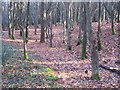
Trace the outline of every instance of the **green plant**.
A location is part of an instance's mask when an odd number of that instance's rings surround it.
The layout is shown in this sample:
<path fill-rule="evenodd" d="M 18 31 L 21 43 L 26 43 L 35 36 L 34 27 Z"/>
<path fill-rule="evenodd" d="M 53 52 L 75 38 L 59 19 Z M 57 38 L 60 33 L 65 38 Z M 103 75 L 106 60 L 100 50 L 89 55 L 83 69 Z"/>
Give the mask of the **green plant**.
<path fill-rule="evenodd" d="M 52 76 L 46 76 L 44 77 L 48 80 L 57 80 L 57 78 Z"/>

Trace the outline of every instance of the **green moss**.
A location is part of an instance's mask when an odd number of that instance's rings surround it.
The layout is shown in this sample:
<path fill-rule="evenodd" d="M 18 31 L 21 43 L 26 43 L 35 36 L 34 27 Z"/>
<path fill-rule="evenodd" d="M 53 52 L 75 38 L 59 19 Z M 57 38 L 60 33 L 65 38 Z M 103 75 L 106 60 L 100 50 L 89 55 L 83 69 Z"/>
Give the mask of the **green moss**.
<path fill-rule="evenodd" d="M 82 49 L 82 55 L 81 59 L 84 60 L 86 57 L 87 59 L 86 52 L 86 46 L 83 46 Z"/>
<path fill-rule="evenodd" d="M 112 35 L 115 35 L 116 33 L 116 32 L 115 28 L 112 28 Z"/>
<path fill-rule="evenodd" d="M 102 48 L 102 46 L 100 40 L 98 40 L 98 50 L 99 52 Z"/>
<path fill-rule="evenodd" d="M 93 74 L 90 79 L 93 80 L 100 80 L 99 74 L 97 73 L 95 74 Z"/>
<path fill-rule="evenodd" d="M 87 58 L 87 56 L 83 57 L 81 56 L 76 57 L 79 59 L 82 59 L 83 60 Z"/>
<path fill-rule="evenodd" d="M 9 35 L 9 38 L 13 40 L 15 39 L 13 35 Z"/>
<path fill-rule="evenodd" d="M 77 46 L 81 44 L 82 44 L 82 40 L 79 40 L 76 45 Z"/>
<path fill-rule="evenodd" d="M 46 76 L 44 77 L 48 80 L 57 80 L 57 78 L 52 76 Z"/>
<path fill-rule="evenodd" d="M 65 41 L 67 40 L 63 40 L 63 43 L 67 42 Z"/>
<path fill-rule="evenodd" d="M 27 51 L 26 53 L 25 51 L 24 58 L 28 60 L 29 59 Z"/>
<path fill-rule="evenodd" d="M 66 50 L 72 50 L 71 46 L 68 46 Z"/>
<path fill-rule="evenodd" d="M 28 31 L 26 31 L 25 36 L 26 34 L 26 38 L 28 38 Z"/>
<path fill-rule="evenodd" d="M 47 72 L 53 74 L 55 73 L 52 69 L 48 68 L 46 68 L 45 67 L 44 72 Z"/>

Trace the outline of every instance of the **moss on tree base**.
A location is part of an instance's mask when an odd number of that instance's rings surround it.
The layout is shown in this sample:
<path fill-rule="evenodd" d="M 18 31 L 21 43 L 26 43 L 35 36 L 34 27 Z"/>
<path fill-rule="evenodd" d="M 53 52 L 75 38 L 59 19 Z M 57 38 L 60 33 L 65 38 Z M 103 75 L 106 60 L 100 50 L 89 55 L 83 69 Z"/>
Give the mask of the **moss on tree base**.
<path fill-rule="evenodd" d="M 24 57 L 27 61 L 29 58 L 28 53 L 26 51 L 24 54 Z"/>
<path fill-rule="evenodd" d="M 99 52 L 102 48 L 102 46 L 100 40 L 98 40 L 98 50 Z"/>
<path fill-rule="evenodd" d="M 66 50 L 72 50 L 71 46 L 68 46 Z"/>
<path fill-rule="evenodd" d="M 66 43 L 66 40 L 63 40 L 63 43 Z"/>
<path fill-rule="evenodd" d="M 81 44 L 82 44 L 82 40 L 79 40 L 76 45 L 77 46 Z"/>
<path fill-rule="evenodd" d="M 99 74 L 97 73 L 95 74 L 93 74 L 90 79 L 93 80 L 100 80 Z"/>
<path fill-rule="evenodd" d="M 9 34 L 9 38 L 13 40 L 15 40 L 14 36 L 10 35 Z"/>
<path fill-rule="evenodd" d="M 116 33 L 115 27 L 113 30 L 112 28 L 112 35 L 115 35 Z"/>
<path fill-rule="evenodd" d="M 87 56 L 83 57 L 81 55 L 81 58 L 82 60 L 87 59 Z"/>

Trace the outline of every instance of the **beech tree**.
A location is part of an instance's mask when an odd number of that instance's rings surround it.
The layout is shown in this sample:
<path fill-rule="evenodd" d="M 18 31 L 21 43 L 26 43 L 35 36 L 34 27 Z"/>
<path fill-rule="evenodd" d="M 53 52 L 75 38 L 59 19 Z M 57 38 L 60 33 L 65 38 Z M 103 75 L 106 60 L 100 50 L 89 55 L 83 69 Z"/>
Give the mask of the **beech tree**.
<path fill-rule="evenodd" d="M 45 9 L 44 11 L 45 3 L 43 2 L 41 2 L 41 35 L 40 42 L 43 43 L 45 42 Z"/>
<path fill-rule="evenodd" d="M 35 17 L 34 21 L 35 19 L 34 24 L 35 30 L 34 34 L 36 35 L 37 33 L 38 21 L 38 2 L 35 2 L 35 14 L 34 19 Z"/>
<path fill-rule="evenodd" d="M 83 6 L 83 10 L 84 8 L 83 15 L 83 22 L 84 20 L 83 25 L 83 30 L 84 32 L 82 46 L 82 57 L 80 58 L 84 59 L 87 58 L 86 53 L 86 49 L 87 39 L 87 35 L 86 26 L 87 28 L 86 23 L 87 19 L 86 18 L 86 14 L 87 14 L 85 5 L 87 4 L 83 3 L 82 2 Z"/>
<path fill-rule="evenodd" d="M 23 2 L 20 2 L 20 18 L 21 16 L 20 23 L 20 28 L 22 32 L 23 41 L 24 55 L 24 59 L 29 59 L 28 55 L 27 46 L 27 39 L 26 35 L 24 31 L 25 25 L 25 23 L 28 23 L 27 18 L 25 18 L 25 15 L 24 10 L 26 9 L 23 8 L 24 4 Z M 24 17 L 22 17 L 23 14 Z M 26 20 L 25 21 L 25 19 L 26 19 Z M 27 28 L 27 25 L 26 26 Z M 27 30 L 26 29 L 26 31 L 27 31 Z"/>
<path fill-rule="evenodd" d="M 72 29 L 71 25 L 72 27 L 70 17 L 70 11 L 72 3 L 65 3 L 66 7 L 66 26 L 68 38 L 67 43 L 67 50 L 71 50 L 72 49 L 71 42 L 71 27 Z"/>
<path fill-rule="evenodd" d="M 91 19 L 90 15 L 91 17 L 90 3 L 88 2 L 86 3 L 85 4 L 85 9 L 87 13 L 86 14 L 86 24 L 87 28 L 86 28 L 88 33 L 88 37 L 91 47 L 91 55 L 92 65 L 91 63 L 92 67 L 92 74 L 91 79 L 95 80 L 94 79 L 100 80 L 98 79 L 100 79 L 99 74 L 99 60 L 97 52 L 96 48 L 97 49 L 95 45 L 95 40 L 92 29 L 91 23 Z"/>
<path fill-rule="evenodd" d="M 14 3 L 10 2 L 9 9 L 9 38 L 13 39 L 14 41 L 14 13 L 15 7 L 14 9 L 15 1 Z"/>
<path fill-rule="evenodd" d="M 101 2 L 99 2 L 99 6 L 98 19 L 98 26 L 97 39 L 97 45 L 99 52 L 102 48 L 100 39 L 100 35 L 101 29 L 100 30 L 101 23 Z"/>
<path fill-rule="evenodd" d="M 79 27 L 79 31 L 78 38 L 77 45 L 80 45 L 82 42 L 82 35 L 81 37 L 82 33 L 81 34 L 83 27 L 82 29 L 83 25 L 83 5 L 81 1 L 80 6 L 80 12 L 79 10 L 80 13 L 79 24 L 78 23 Z"/>
<path fill-rule="evenodd" d="M 111 21 L 111 23 L 112 35 L 114 35 L 116 33 L 114 25 L 114 21 L 115 17 L 114 12 L 114 7 L 115 3 L 112 2 L 108 4 L 111 4 L 111 9 L 109 10 L 104 3 L 103 5 L 105 8 L 110 17 Z"/>

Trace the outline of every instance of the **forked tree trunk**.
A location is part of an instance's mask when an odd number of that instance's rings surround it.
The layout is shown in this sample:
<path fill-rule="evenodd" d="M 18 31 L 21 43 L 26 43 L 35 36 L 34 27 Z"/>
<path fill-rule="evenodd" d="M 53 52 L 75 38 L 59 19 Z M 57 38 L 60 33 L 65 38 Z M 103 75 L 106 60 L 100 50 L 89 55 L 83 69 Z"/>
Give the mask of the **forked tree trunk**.
<path fill-rule="evenodd" d="M 111 8 L 112 6 L 111 10 L 107 10 L 109 9 L 104 5 L 106 4 L 103 4 L 105 8 L 111 19 L 111 23 L 112 35 L 116 34 L 114 24 L 114 9 L 113 8 L 115 7 L 113 7 L 115 4 L 114 5 L 112 1 Z"/>
<path fill-rule="evenodd" d="M 25 21 L 25 15 L 22 14 L 24 14 L 23 10 L 22 6 L 23 8 L 23 2 L 20 2 L 20 13 L 21 11 L 20 18 L 21 16 L 20 26 L 22 33 L 23 38 L 23 42 L 24 54 L 24 59 L 29 59 L 27 49 L 27 41 L 26 34 L 24 32 L 25 23 L 28 23 L 26 22 Z"/>

